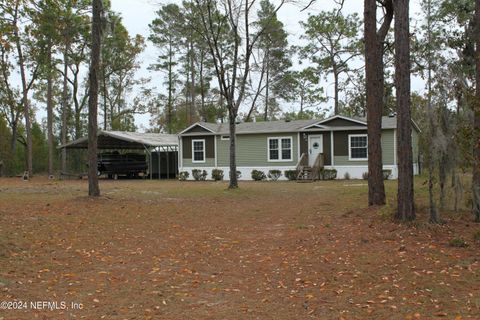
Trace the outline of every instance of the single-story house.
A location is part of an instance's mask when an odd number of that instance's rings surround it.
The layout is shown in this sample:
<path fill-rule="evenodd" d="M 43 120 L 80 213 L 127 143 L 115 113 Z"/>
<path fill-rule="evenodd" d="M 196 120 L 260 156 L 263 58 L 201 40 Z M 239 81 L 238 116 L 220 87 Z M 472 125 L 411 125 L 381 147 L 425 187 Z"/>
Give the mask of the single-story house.
<path fill-rule="evenodd" d="M 353 118 L 337 115 L 323 120 L 308 120 L 257 122 L 239 123 L 236 127 L 236 147 L 237 169 L 241 174 L 241 180 L 251 180 L 251 170 L 259 170 L 267 174 L 269 170 L 275 169 L 283 172 L 287 170 L 295 170 L 301 160 L 313 166 L 320 153 L 322 160 L 322 166 L 326 169 L 337 169 L 337 178 L 343 178 L 347 171 L 351 178 L 358 179 L 362 178 L 363 173 L 368 172 L 368 161 L 367 125 L 365 119 Z M 197 122 L 179 133 L 179 171 L 186 171 L 190 173 L 194 169 L 206 170 L 210 178 L 212 169 L 220 169 L 224 171 L 224 175 L 228 180 L 229 172 L 229 127 L 227 123 L 217 123 Z M 385 170 L 391 170 L 391 177 L 395 179 L 398 175 L 397 166 L 397 133 L 396 126 L 397 120 L 395 116 L 382 117 L 382 152 L 383 166 Z M 418 162 L 418 140 L 419 128 L 412 120 L 412 135 L 413 145 L 414 173 L 418 174 L 419 167 Z"/>

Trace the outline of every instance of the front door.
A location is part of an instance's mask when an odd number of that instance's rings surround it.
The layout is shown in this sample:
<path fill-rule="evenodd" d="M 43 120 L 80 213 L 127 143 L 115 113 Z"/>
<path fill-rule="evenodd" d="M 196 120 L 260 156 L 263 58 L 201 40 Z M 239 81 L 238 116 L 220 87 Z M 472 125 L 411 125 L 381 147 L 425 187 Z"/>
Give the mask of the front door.
<path fill-rule="evenodd" d="M 309 135 L 308 139 L 309 155 L 308 160 L 309 158 L 309 166 L 312 167 L 318 155 L 318 154 L 323 153 L 323 139 L 322 135 Z"/>

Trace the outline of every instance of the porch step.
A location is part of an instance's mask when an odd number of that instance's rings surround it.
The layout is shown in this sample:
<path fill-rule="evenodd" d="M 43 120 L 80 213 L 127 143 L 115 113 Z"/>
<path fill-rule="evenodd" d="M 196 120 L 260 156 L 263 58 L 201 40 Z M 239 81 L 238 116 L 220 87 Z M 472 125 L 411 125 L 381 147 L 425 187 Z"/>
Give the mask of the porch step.
<path fill-rule="evenodd" d="M 304 167 L 303 167 L 302 171 L 298 174 L 296 182 L 313 182 L 312 172 L 312 168 L 308 166 Z"/>

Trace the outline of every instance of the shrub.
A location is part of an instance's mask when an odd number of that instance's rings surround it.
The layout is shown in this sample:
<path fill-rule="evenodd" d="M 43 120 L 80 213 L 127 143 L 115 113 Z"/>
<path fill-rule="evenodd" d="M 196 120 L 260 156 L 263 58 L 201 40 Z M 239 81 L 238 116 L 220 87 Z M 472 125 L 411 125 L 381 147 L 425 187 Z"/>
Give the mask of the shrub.
<path fill-rule="evenodd" d="M 337 170 L 335 169 L 322 169 L 320 172 L 320 179 L 323 180 L 333 180 L 337 178 Z"/>
<path fill-rule="evenodd" d="M 297 176 L 297 171 L 295 170 L 286 170 L 284 171 L 284 175 L 288 180 L 293 181 L 291 180 L 296 180 Z"/>
<path fill-rule="evenodd" d="M 219 169 L 213 169 L 211 175 L 212 175 L 212 179 L 216 181 L 220 181 L 223 180 L 224 176 L 224 174 L 223 170 Z"/>
<path fill-rule="evenodd" d="M 463 248 L 468 247 L 468 243 L 462 238 L 454 238 L 449 241 L 449 245 L 452 247 Z"/>
<path fill-rule="evenodd" d="M 264 172 L 262 171 L 256 170 L 252 170 L 251 175 L 252 179 L 256 181 L 261 181 L 266 179 L 266 176 Z"/>
<path fill-rule="evenodd" d="M 368 172 L 364 172 L 362 175 L 363 180 L 368 180 L 369 175 Z"/>
<path fill-rule="evenodd" d="M 344 177 L 345 180 L 350 180 L 350 178 L 351 178 L 349 173 L 347 172 L 345 172 Z"/>
<path fill-rule="evenodd" d="M 207 172 L 205 170 L 197 169 L 193 169 L 192 171 L 192 175 L 195 180 L 198 181 L 205 181 L 207 176 Z"/>
<path fill-rule="evenodd" d="M 184 181 L 188 179 L 189 176 L 189 172 L 185 171 L 182 171 L 178 173 L 178 178 L 180 181 Z"/>
<path fill-rule="evenodd" d="M 480 230 L 476 232 L 475 232 L 473 237 L 475 241 L 480 243 Z"/>
<path fill-rule="evenodd" d="M 238 179 L 240 179 L 242 174 L 241 171 L 236 171 L 237 180 Z"/>
<path fill-rule="evenodd" d="M 384 169 L 386 170 L 382 170 L 383 175 L 383 179 L 386 180 L 388 180 L 391 176 L 392 174 L 392 170 L 390 169 Z"/>
<path fill-rule="evenodd" d="M 272 180 L 272 181 L 276 181 L 282 176 L 282 172 L 279 170 L 269 170 L 268 174 L 268 178 Z"/>

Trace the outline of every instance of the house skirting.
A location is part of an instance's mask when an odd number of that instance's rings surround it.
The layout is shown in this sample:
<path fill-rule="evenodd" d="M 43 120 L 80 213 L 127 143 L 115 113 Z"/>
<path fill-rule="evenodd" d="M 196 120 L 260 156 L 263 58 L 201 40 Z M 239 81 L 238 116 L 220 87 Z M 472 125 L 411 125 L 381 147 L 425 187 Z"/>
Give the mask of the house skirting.
<path fill-rule="evenodd" d="M 363 179 L 363 173 L 368 172 L 368 165 L 359 165 L 357 166 L 325 166 L 326 169 L 337 169 L 337 179 L 344 179 L 345 174 L 348 172 L 351 179 Z M 283 173 L 279 180 L 287 180 L 284 174 L 284 171 L 289 170 L 295 170 L 296 166 L 273 167 L 237 167 L 237 171 L 241 171 L 241 176 L 239 180 L 252 180 L 251 175 L 252 170 L 256 170 L 263 171 L 267 175 L 270 170 L 279 170 Z M 189 174 L 189 180 L 193 180 L 192 173 L 192 169 L 199 169 L 207 171 L 207 181 L 212 179 L 211 173 L 213 169 L 221 169 L 224 173 L 224 180 L 229 180 L 229 167 L 183 167 L 178 169 L 181 172 L 186 170 Z M 396 165 L 383 165 L 384 170 L 393 170 L 390 179 L 398 179 L 398 170 Z M 414 169 L 414 175 L 418 175 L 418 164 L 414 164 L 413 171 Z"/>
<path fill-rule="evenodd" d="M 294 170 L 297 168 L 294 166 L 286 166 L 284 167 L 237 167 L 237 171 L 240 171 L 241 173 L 239 180 L 252 180 L 251 175 L 252 170 L 258 170 L 264 172 L 266 176 L 270 170 L 279 170 L 283 173 L 279 180 L 287 180 L 284 175 L 284 171 L 289 170 Z M 223 170 L 224 176 L 224 180 L 229 180 L 229 176 L 230 168 L 228 167 L 186 167 L 182 167 L 179 172 L 185 171 L 189 172 L 189 176 L 188 180 L 193 180 L 192 173 L 192 169 L 199 169 L 207 171 L 207 179 L 210 180 L 212 179 L 211 173 L 213 169 L 218 169 Z"/>

